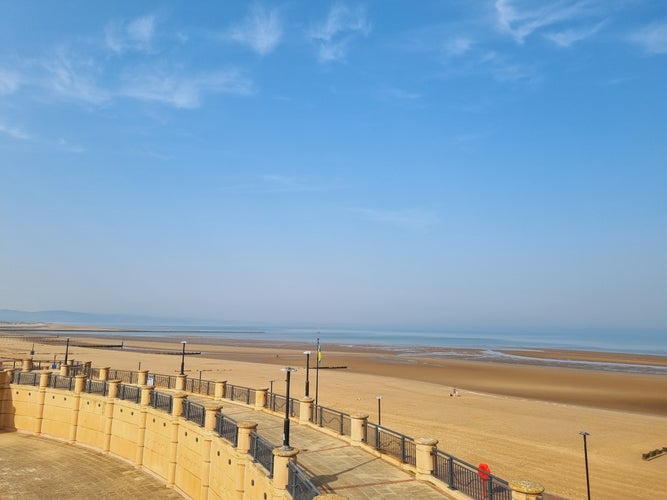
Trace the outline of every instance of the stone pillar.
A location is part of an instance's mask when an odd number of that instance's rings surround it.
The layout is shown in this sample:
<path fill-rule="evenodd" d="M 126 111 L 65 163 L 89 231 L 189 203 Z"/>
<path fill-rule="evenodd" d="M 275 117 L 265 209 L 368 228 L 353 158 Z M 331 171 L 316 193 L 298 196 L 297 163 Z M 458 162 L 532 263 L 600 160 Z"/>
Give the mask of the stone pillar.
<path fill-rule="evenodd" d="M 177 454 L 179 434 L 179 417 L 182 412 L 183 395 L 179 393 L 178 398 L 175 394 L 173 401 L 173 415 L 170 424 L 171 427 L 170 440 L 168 452 L 169 462 L 167 476 L 166 486 L 170 488 L 174 488 L 177 462 Z M 176 414 L 177 406 L 178 404 L 178 414 Z"/>
<path fill-rule="evenodd" d="M 60 375 L 63 376 L 69 376 L 70 372 L 71 364 L 68 360 L 68 363 L 66 364 L 62 364 L 60 367 Z"/>
<path fill-rule="evenodd" d="M 33 360 L 30 358 L 26 358 L 22 360 L 22 372 L 28 372 L 32 370 L 33 368 Z"/>
<path fill-rule="evenodd" d="M 512 500 L 538 500 L 542 499 L 542 495 L 544 488 L 542 485 L 536 482 L 523 480 L 517 481 L 509 481 L 509 486 L 512 491 Z"/>
<path fill-rule="evenodd" d="M 185 389 L 185 383 L 187 375 L 182 375 L 178 374 L 176 379 L 175 390 L 180 391 L 184 391 Z"/>
<path fill-rule="evenodd" d="M 118 388 L 118 381 L 111 381 L 108 387 L 109 391 L 108 392 L 109 396 L 105 403 L 104 410 L 105 421 L 104 426 L 104 439 L 103 452 L 109 453 L 111 441 L 115 400 Z M 113 388 L 113 396 L 112 393 L 112 386 Z"/>
<path fill-rule="evenodd" d="M 214 431 L 216 424 L 216 415 L 219 410 L 222 409 L 222 405 L 213 403 L 205 405 L 205 422 L 204 426 L 205 430 L 210 431 Z"/>
<path fill-rule="evenodd" d="M 312 402 L 313 404 L 314 399 L 309 397 L 305 397 L 299 400 L 299 423 L 306 423 L 311 421 L 313 408 Z"/>
<path fill-rule="evenodd" d="M 86 377 L 85 375 L 76 375 L 75 377 L 75 381 L 74 390 L 75 394 L 80 394 L 84 389 Z"/>
<path fill-rule="evenodd" d="M 40 375 L 40 384 L 37 395 L 38 399 L 38 406 L 37 411 L 35 416 L 35 420 L 34 435 L 40 435 L 43 421 L 43 417 L 46 395 L 46 391 L 49 385 L 50 376 L 42 373 Z M 42 385 L 43 382 L 46 385 Z"/>
<path fill-rule="evenodd" d="M 425 480 L 429 479 L 434 468 L 434 448 L 437 444 L 438 440 L 431 438 L 420 438 L 415 440 L 416 450 L 416 468 L 417 472 L 416 477 L 418 479 Z"/>
<path fill-rule="evenodd" d="M 110 367 L 104 367 L 99 369 L 99 380 L 103 381 L 107 381 L 109 379 L 108 378 Z"/>
<path fill-rule="evenodd" d="M 149 370 L 139 370 L 138 373 L 138 378 L 137 385 L 142 386 L 143 386 L 147 385 L 148 371 Z"/>
<path fill-rule="evenodd" d="M 241 453 L 247 454 L 250 449 L 250 436 L 251 432 L 257 428 L 257 423 L 248 421 L 242 421 L 237 423 L 238 432 L 237 445 L 237 450 Z"/>
<path fill-rule="evenodd" d="M 183 402 L 187 395 L 186 393 L 181 392 L 173 394 L 172 399 L 173 404 L 172 405 L 172 416 L 177 417 L 181 416 L 183 413 Z"/>
<path fill-rule="evenodd" d="M 116 398 L 118 394 L 118 387 L 121 381 L 119 380 L 109 380 L 111 381 L 107 381 L 108 393 L 108 397 L 111 398 Z"/>
<path fill-rule="evenodd" d="M 216 434 L 209 430 L 208 432 L 203 433 L 200 450 L 200 490 L 199 499 L 208 499 L 209 497 L 210 478 L 211 470 L 211 450 L 212 440 Z M 207 406 L 206 411 L 206 421 L 208 424 L 209 416 L 208 418 L 209 409 Z M 213 413 L 213 420 L 215 423 L 215 413 Z"/>
<path fill-rule="evenodd" d="M 255 394 L 255 408 L 257 409 L 261 409 L 265 407 L 266 405 L 268 388 L 262 388 L 260 389 L 256 389 Z"/>
<path fill-rule="evenodd" d="M 227 381 L 225 380 L 223 381 L 216 381 L 215 384 L 214 394 L 214 398 L 218 400 L 223 399 L 226 391 L 226 385 Z"/>
<path fill-rule="evenodd" d="M 10 383 L 11 371 L 7 370 L 5 371 L 0 371 L 0 429 L 5 428 L 13 428 L 13 424 L 12 399 Z"/>
<path fill-rule="evenodd" d="M 154 388 L 155 387 L 150 386 L 146 386 L 145 384 L 141 386 L 141 397 L 140 402 L 141 406 L 149 406 L 150 404 L 151 393 L 153 392 Z"/>
<path fill-rule="evenodd" d="M 40 374 L 39 388 L 45 388 L 49 387 L 50 383 L 51 373 L 50 371 L 43 371 Z"/>
<path fill-rule="evenodd" d="M 366 442 L 366 425 L 368 418 L 368 414 L 350 414 L 351 424 L 351 444 L 355 446 L 360 446 Z"/>
<path fill-rule="evenodd" d="M 289 472 L 288 465 L 290 461 L 296 462 L 296 457 L 299 452 L 298 448 L 293 448 L 286 450 L 281 447 L 273 450 L 274 459 L 273 474 L 272 483 L 273 481 L 274 496 L 280 497 L 285 495 L 289 481 Z"/>

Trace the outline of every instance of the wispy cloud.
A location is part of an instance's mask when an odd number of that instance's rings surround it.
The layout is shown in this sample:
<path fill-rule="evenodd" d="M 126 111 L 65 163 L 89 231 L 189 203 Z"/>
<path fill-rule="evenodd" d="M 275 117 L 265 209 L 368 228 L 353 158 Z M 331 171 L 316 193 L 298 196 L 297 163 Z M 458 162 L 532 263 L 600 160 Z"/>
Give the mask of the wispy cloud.
<path fill-rule="evenodd" d="M 283 23 L 277 10 L 270 10 L 255 6 L 243 22 L 230 30 L 229 37 L 233 40 L 247 46 L 260 55 L 265 55 L 273 51 L 280 42 L 283 34 Z"/>
<path fill-rule="evenodd" d="M 549 26 L 591 14 L 590 3 L 584 0 L 564 0 L 553 2 L 536 4 L 531 1 L 496 0 L 494 5 L 497 18 L 497 23 L 500 29 L 512 36 L 517 43 L 523 44 L 525 39 L 535 32 Z"/>
<path fill-rule="evenodd" d="M 667 21 L 660 22 L 656 22 L 646 26 L 631 36 L 632 41 L 642 46 L 647 53 L 652 55 L 667 54 Z"/>
<path fill-rule="evenodd" d="M 18 73 L 8 70 L 0 69 L 0 95 L 7 95 L 13 93 L 19 89 L 21 82 L 21 78 Z"/>
<path fill-rule="evenodd" d="M 105 32 L 105 39 L 107 47 L 114 52 L 119 53 L 131 50 L 133 51 L 148 52 L 152 50 L 152 43 L 155 35 L 156 25 L 156 19 L 154 15 L 147 15 L 132 20 L 128 22 L 113 22 L 107 25 Z"/>
<path fill-rule="evenodd" d="M 444 49 L 447 54 L 453 56 L 460 56 L 470 51 L 473 45 L 473 41 L 469 38 L 460 36 L 451 39 L 446 42 L 444 46 Z"/>
<path fill-rule="evenodd" d="M 362 6 L 351 7 L 341 4 L 335 4 L 329 12 L 325 21 L 311 29 L 308 36 L 318 47 L 318 59 L 322 62 L 342 61 L 346 58 L 350 42 L 358 35 L 367 36 L 371 30 L 371 25 L 367 18 L 365 10 Z"/>
<path fill-rule="evenodd" d="M 436 213 L 432 211 L 420 209 L 389 210 L 385 210 L 366 208 L 353 208 L 351 211 L 361 216 L 364 220 L 391 225 L 405 229 L 424 231 L 433 226 L 437 225 L 440 221 Z"/>
<path fill-rule="evenodd" d="M 57 51 L 55 56 L 43 64 L 48 74 L 45 84 L 51 91 L 64 97 L 93 104 L 102 104 L 110 99 L 109 92 L 98 86 L 95 77 L 99 70 L 93 58 L 80 58 L 72 57 L 66 49 L 62 48 Z"/>
<path fill-rule="evenodd" d="M 8 136 L 14 139 L 21 140 L 27 140 L 31 139 L 31 136 L 20 128 L 18 127 L 8 125 L 4 123 L 0 122 L 0 133 Z"/>
<path fill-rule="evenodd" d="M 169 71 L 159 68 L 139 68 L 126 72 L 123 79 L 124 83 L 119 91 L 119 95 L 141 100 L 158 102 L 180 108 L 190 109 L 199 107 L 205 94 L 220 93 L 246 95 L 254 91 L 253 83 L 242 75 L 236 69 L 191 75 L 174 70 Z"/>
<path fill-rule="evenodd" d="M 577 42 L 588 38 L 596 34 L 606 23 L 602 21 L 592 26 L 581 27 L 577 29 L 568 29 L 556 32 L 546 33 L 544 36 L 556 44 L 562 47 L 570 47 Z"/>

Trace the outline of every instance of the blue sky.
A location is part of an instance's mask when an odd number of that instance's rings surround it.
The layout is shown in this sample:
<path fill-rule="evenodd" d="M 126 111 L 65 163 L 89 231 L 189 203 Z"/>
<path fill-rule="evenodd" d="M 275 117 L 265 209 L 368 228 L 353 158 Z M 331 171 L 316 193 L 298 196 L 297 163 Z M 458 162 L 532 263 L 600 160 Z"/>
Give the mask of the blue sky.
<path fill-rule="evenodd" d="M 0 30 L 0 308 L 29 310 L 62 309 L 90 312 L 199 317 L 251 323 L 348 324 L 463 330 L 532 330 L 667 331 L 667 3 L 661 1 L 388 1 L 362 2 L 166 2 L 4 1 Z"/>

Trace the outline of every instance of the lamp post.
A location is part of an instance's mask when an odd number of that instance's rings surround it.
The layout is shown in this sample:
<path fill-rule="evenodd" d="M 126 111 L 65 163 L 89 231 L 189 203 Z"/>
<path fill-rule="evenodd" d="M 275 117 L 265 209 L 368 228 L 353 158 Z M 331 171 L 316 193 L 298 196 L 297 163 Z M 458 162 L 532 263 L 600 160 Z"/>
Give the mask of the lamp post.
<path fill-rule="evenodd" d="M 305 390 L 305 396 L 309 398 L 309 360 L 311 352 L 312 351 L 303 351 L 306 356 L 306 369 Z"/>
<path fill-rule="evenodd" d="M 270 389 L 269 391 L 272 395 L 273 393 L 273 384 L 275 380 L 276 379 L 271 379 L 269 380 L 270 384 Z"/>
<path fill-rule="evenodd" d="M 280 370 L 286 373 L 286 394 L 285 411 L 284 426 L 283 441 L 282 450 L 290 450 L 292 449 L 289 443 L 290 422 L 289 418 L 290 402 L 290 384 L 291 372 L 296 371 L 296 368 L 289 367 L 285 367 Z"/>
<path fill-rule="evenodd" d="M 587 447 L 587 436 L 591 434 L 585 431 L 581 431 L 579 434 L 583 436 L 584 449 L 585 467 L 586 473 L 587 495 L 588 500 L 590 500 L 590 493 L 589 470 L 588 464 Z"/>
<path fill-rule="evenodd" d="M 378 426 L 382 425 L 381 424 L 381 405 L 382 397 L 383 396 L 379 395 L 375 398 L 377 398 L 378 408 Z"/>
<path fill-rule="evenodd" d="M 182 342 L 181 340 L 182 348 L 182 353 L 181 362 L 180 375 L 184 375 L 184 367 L 185 351 L 185 347 L 187 342 L 183 340 Z"/>
<path fill-rule="evenodd" d="M 67 365 L 68 359 L 68 353 L 69 347 L 70 337 L 67 337 L 66 340 L 66 351 L 65 353 L 64 364 Z"/>

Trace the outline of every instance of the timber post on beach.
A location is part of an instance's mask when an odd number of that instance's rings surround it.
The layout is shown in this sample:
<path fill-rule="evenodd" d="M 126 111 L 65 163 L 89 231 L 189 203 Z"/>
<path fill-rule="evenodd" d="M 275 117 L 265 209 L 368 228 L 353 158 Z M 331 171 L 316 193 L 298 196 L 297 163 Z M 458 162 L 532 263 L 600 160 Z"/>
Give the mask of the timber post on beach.
<path fill-rule="evenodd" d="M 369 415 L 367 414 L 350 414 L 350 432 L 351 444 L 355 446 L 360 446 L 365 443 L 366 439 L 366 426 Z"/>
<path fill-rule="evenodd" d="M 540 483 L 524 480 L 517 480 L 513 481 L 509 481 L 509 486 L 512 491 L 512 500 L 538 500 L 542 499 L 542 493 L 544 492 L 544 488 Z"/>

